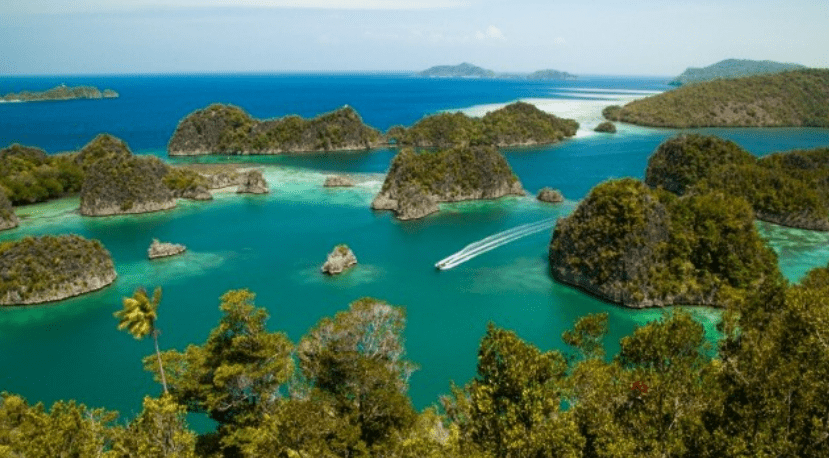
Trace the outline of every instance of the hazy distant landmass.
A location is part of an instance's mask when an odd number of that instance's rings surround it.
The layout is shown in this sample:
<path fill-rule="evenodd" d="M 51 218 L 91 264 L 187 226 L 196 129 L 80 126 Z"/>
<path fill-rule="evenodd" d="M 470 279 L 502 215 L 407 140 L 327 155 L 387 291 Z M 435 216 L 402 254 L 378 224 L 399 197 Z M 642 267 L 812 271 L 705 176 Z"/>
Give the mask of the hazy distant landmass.
<path fill-rule="evenodd" d="M 461 78 L 500 78 L 541 80 L 548 79 L 577 79 L 577 76 L 569 73 L 551 69 L 540 70 L 529 74 L 513 73 L 497 73 L 492 70 L 487 69 L 468 63 L 462 63 L 458 65 L 445 65 L 435 66 L 416 74 L 419 76 L 426 77 Z"/>
<path fill-rule="evenodd" d="M 631 102 L 622 107 L 612 106 L 605 108 L 603 114 L 606 119 L 653 127 L 687 128 L 710 127 L 829 127 L 829 69 L 804 69 L 769 75 L 761 75 L 735 79 L 725 79 L 693 84 Z"/>
<path fill-rule="evenodd" d="M 102 91 L 95 87 L 87 86 L 69 87 L 65 85 L 61 85 L 54 88 L 40 92 L 22 91 L 18 93 L 10 93 L 0 98 L 0 100 L 7 102 L 55 101 L 79 99 L 91 99 L 114 98 L 120 97 L 118 93 L 111 89 L 106 89 Z"/>
<path fill-rule="evenodd" d="M 765 60 L 760 61 L 741 59 L 727 59 L 702 68 L 689 67 L 680 75 L 669 83 L 676 86 L 720 79 L 737 78 L 756 75 L 778 73 L 785 71 L 803 69 L 808 68 L 802 65 L 791 63 L 783 63 Z"/>

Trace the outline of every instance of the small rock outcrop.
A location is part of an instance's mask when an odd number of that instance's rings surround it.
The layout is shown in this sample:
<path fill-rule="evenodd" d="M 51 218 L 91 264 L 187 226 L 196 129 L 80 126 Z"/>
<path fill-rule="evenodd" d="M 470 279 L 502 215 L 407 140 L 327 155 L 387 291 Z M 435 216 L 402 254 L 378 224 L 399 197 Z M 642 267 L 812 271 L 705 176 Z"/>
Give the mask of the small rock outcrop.
<path fill-rule="evenodd" d="M 349 177 L 340 175 L 327 176 L 324 183 L 324 187 L 351 187 L 355 186 L 354 180 Z"/>
<path fill-rule="evenodd" d="M 328 256 L 326 261 L 322 267 L 321 272 L 331 275 L 339 274 L 357 264 L 357 260 L 356 257 L 350 248 L 344 244 L 336 246 L 332 252 Z"/>
<path fill-rule="evenodd" d="M 495 199 L 510 195 L 525 195 L 522 185 L 501 153 L 493 147 L 481 146 L 477 147 L 460 147 L 442 151 L 416 153 L 410 149 L 404 149 L 394 157 L 381 190 L 372 203 L 373 210 L 393 210 L 397 218 L 402 220 L 417 219 L 438 211 L 438 202 L 454 202 L 470 200 Z"/>
<path fill-rule="evenodd" d="M 213 104 L 204 109 L 193 112 L 180 121 L 168 145 L 168 154 L 173 155 L 237 154 L 274 154 L 319 151 L 363 150 L 382 145 L 382 135 L 376 130 L 364 124 L 358 113 L 352 108 L 347 106 L 311 119 L 304 119 L 295 115 L 275 119 L 261 120 L 253 118 L 241 108 L 229 105 Z"/>
<path fill-rule="evenodd" d="M 614 123 L 607 121 L 600 123 L 594 130 L 595 132 L 606 133 L 616 133 L 617 129 Z"/>
<path fill-rule="evenodd" d="M 19 220 L 13 210 L 11 203 L 4 192 L 0 189 L 0 231 L 14 228 L 19 225 Z"/>
<path fill-rule="evenodd" d="M 545 187 L 538 191 L 537 198 L 540 201 L 551 203 L 559 203 L 564 201 L 564 198 L 560 191 L 549 187 Z"/>
<path fill-rule="evenodd" d="M 256 169 L 245 172 L 242 176 L 242 180 L 237 189 L 236 193 L 265 194 L 270 192 L 268 185 L 261 171 Z"/>
<path fill-rule="evenodd" d="M 153 259 L 177 255 L 183 253 L 186 249 L 185 245 L 162 242 L 154 238 L 148 250 L 148 258 Z"/>
<path fill-rule="evenodd" d="M 56 301 L 80 295 L 103 288 L 113 282 L 117 276 L 111 256 L 99 241 L 86 239 L 76 235 L 63 235 L 57 236 L 29 237 L 0 245 L 0 305 L 28 305 Z"/>

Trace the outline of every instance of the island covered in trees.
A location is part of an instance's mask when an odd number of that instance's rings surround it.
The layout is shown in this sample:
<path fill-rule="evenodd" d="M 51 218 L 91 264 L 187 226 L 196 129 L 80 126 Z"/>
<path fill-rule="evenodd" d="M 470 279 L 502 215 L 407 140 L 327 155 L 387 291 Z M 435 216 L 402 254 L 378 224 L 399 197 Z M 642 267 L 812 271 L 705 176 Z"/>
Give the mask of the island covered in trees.
<path fill-rule="evenodd" d="M 560 118 L 552 114 L 544 112 L 533 105 L 525 102 L 516 102 L 485 114 L 482 118 L 471 117 L 461 113 L 442 113 L 425 117 L 410 127 L 394 126 L 386 133 L 387 137 L 397 145 L 424 148 L 442 148 L 456 146 L 479 145 L 491 145 L 499 147 L 524 146 L 555 143 L 575 135 L 579 127 L 578 123 L 571 119 Z"/>
<path fill-rule="evenodd" d="M 229 105 L 213 104 L 204 109 L 193 112 L 180 121 L 168 145 L 168 153 L 173 156 L 181 155 L 228 154 L 272 154 L 323 151 L 363 150 L 381 146 L 383 138 L 380 132 L 364 124 L 358 113 L 349 106 L 307 120 L 295 115 L 276 119 L 262 120 L 255 119 L 239 107 Z"/>
<path fill-rule="evenodd" d="M 86 239 L 76 235 L 68 235 L 54 236 L 49 235 L 41 237 L 27 237 L 20 240 L 0 243 L 0 305 L 28 305 L 61 300 L 103 288 L 113 282 L 117 276 L 111 256 L 99 241 Z"/>
<path fill-rule="evenodd" d="M 105 89 L 102 91 L 96 87 L 86 86 L 69 87 L 63 84 L 54 88 L 44 91 L 23 91 L 16 93 L 9 93 L 0 97 L 0 102 L 22 102 L 45 101 L 58 101 L 80 99 L 91 99 L 114 98 L 120 97 L 118 93 L 111 89 Z"/>
<path fill-rule="evenodd" d="M 409 148 L 405 148 L 393 158 L 381 190 L 372 203 L 372 208 L 376 210 L 393 210 L 397 218 L 403 220 L 420 218 L 440 210 L 437 203 L 484 199 L 494 199 L 509 195 L 525 195 L 522 185 L 501 153 L 491 146 L 459 146 L 437 152 L 423 151 L 419 153 Z"/>
<path fill-rule="evenodd" d="M 806 69 L 767 75 L 752 76 L 736 79 L 725 79 L 693 84 L 631 102 L 623 106 L 609 106 L 603 110 L 603 116 L 609 120 L 654 127 L 685 128 L 712 127 L 829 127 L 829 69 Z"/>
<path fill-rule="evenodd" d="M 457 65 L 444 65 L 434 66 L 415 74 L 421 77 L 448 78 L 475 78 L 490 79 L 495 78 L 518 79 L 541 80 L 573 80 L 579 78 L 575 75 L 561 71 L 550 69 L 539 70 L 528 74 L 516 73 L 500 73 L 465 62 Z"/>
<path fill-rule="evenodd" d="M 672 85 L 678 86 L 719 79 L 724 79 L 737 78 L 756 75 L 778 73 L 790 70 L 798 70 L 808 68 L 802 65 L 791 63 L 783 63 L 766 60 L 760 61 L 744 59 L 727 59 L 702 68 L 688 67 L 684 72 L 668 83 Z"/>

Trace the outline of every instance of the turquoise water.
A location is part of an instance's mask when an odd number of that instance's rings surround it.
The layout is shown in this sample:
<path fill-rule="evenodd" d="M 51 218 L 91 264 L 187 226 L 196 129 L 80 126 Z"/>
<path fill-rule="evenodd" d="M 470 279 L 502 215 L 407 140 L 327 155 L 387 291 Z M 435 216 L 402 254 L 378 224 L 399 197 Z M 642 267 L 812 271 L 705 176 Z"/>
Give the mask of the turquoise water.
<path fill-rule="evenodd" d="M 587 135 L 555 146 L 509 150 L 504 153 L 527 190 L 533 193 L 544 185 L 560 188 L 569 200 L 559 205 L 542 204 L 529 197 L 441 206 L 442 212 L 419 221 L 398 222 L 388 213 L 375 213 L 368 209 L 394 151 L 244 158 L 263 169 L 273 193 L 262 196 L 219 195 L 213 202 L 180 202 L 177 209 L 162 213 L 105 218 L 83 218 L 76 213 L 77 197 L 17 209 L 23 223 L 19 229 L 0 233 L 0 241 L 24 236 L 70 232 L 101 240 L 112 254 L 120 277 L 113 286 L 86 296 L 43 306 L 0 310 L 0 389 L 19 393 L 36 402 L 72 398 L 91 405 L 117 409 L 127 416 L 139 409 L 144 393 L 157 393 L 160 389 L 142 369 L 140 359 L 152 351 L 151 341 L 136 341 L 116 329 L 112 313 L 120 307 L 120 299 L 140 285 L 165 287 L 158 323 L 162 348 L 184 348 L 187 344 L 202 342 L 219 318 L 218 297 L 232 288 L 248 288 L 257 293 L 257 304 L 269 309 L 271 330 L 283 330 L 295 342 L 322 317 L 332 315 L 360 297 L 373 296 L 406 308 L 408 319 L 406 334 L 409 357 L 421 367 L 411 379 L 411 395 L 417 407 L 429 405 L 449 389 L 451 380 L 462 384 L 474 376 L 478 343 L 489 321 L 510 329 L 544 349 L 563 348 L 559 335 L 581 315 L 597 312 L 610 313 L 610 351 L 616 351 L 618 339 L 639 325 L 660 316 L 661 310 L 634 311 L 607 304 L 552 281 L 547 271 L 546 250 L 550 233 L 537 233 L 496 249 L 448 271 L 435 271 L 433 263 L 488 235 L 526 223 L 567 215 L 596 183 L 614 177 L 642 175 L 652 149 L 675 131 L 626 127 L 620 136 Z M 829 263 L 828 234 L 758 225 L 780 255 L 781 268 L 794 281 L 812 267 Z M 778 150 L 829 145 L 829 131 L 816 129 L 714 130 L 760 155 Z M 328 278 L 317 272 L 329 251 L 337 243 L 349 243 L 359 259 L 359 266 L 340 277 Z M 189 246 L 184 256 L 149 262 L 145 252 L 153 237 Z M 323 189 L 324 176 L 333 171 L 353 174 L 359 183 L 355 188 Z M 718 312 L 698 307 L 693 310 L 712 336 Z M 139 152 L 164 156 L 163 147 L 151 134 Z M 508 101 L 478 93 L 466 106 Z M 510 85 L 515 97 L 539 97 L 536 85 L 526 95 Z M 653 89 L 627 80 L 619 87 Z M 434 110 L 464 108 L 460 100 Z M 208 162 L 226 162 L 235 158 L 198 158 Z M 94 109 L 94 105 L 84 103 L 68 111 Z M 50 143 L 64 134 L 52 132 L 47 135 Z M 611 84 L 603 80 L 595 86 L 605 88 Z M 404 84 L 393 78 L 383 84 Z M 168 128 L 164 122 L 150 130 Z M 0 131 L 4 139 L 14 134 Z"/>

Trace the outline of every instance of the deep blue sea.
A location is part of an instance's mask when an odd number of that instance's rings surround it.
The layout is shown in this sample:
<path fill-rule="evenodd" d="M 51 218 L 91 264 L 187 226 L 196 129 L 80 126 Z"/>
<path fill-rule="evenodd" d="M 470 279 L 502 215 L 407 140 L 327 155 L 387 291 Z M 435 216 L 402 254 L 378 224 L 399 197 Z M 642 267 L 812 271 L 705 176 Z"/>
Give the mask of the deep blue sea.
<path fill-rule="evenodd" d="M 182 116 L 213 103 L 232 103 L 263 119 L 295 114 L 309 117 L 347 105 L 354 107 L 367 123 L 382 130 L 396 124 L 410 125 L 423 116 L 445 110 L 460 110 L 473 115 L 514 100 L 524 99 L 562 116 L 577 118 L 584 127 L 576 138 L 548 147 L 511 149 L 503 152 L 526 189 L 533 194 L 544 185 L 560 189 L 568 200 L 560 205 L 540 204 L 532 196 L 442 206 L 442 212 L 419 221 L 398 222 L 387 213 L 373 213 L 369 208 L 395 150 L 287 156 L 176 159 L 169 162 L 245 162 L 262 168 L 273 192 L 264 196 L 218 195 L 214 202 L 180 202 L 176 209 L 163 213 L 105 218 L 83 218 L 77 214 L 78 197 L 15 209 L 22 220 L 20 228 L 0 233 L 0 241 L 31 235 L 74 233 L 101 240 L 113 255 L 120 278 L 108 289 L 55 304 L 0 310 L 0 388 L 45 403 L 72 398 L 90 405 L 120 410 L 127 419 L 140 409 L 142 396 L 159 393 L 159 387 L 142 368 L 141 358 L 153 351 L 151 341 L 136 341 L 117 329 L 112 313 L 120 308 L 120 301 L 138 286 L 164 286 L 164 298 L 159 312 L 160 344 L 165 350 L 202 342 L 219 318 L 218 297 L 231 288 L 249 288 L 257 294 L 257 304 L 270 310 L 269 328 L 284 331 L 295 342 L 322 317 L 330 316 L 362 296 L 373 296 L 407 308 L 407 355 L 421 368 L 412 376 L 410 393 L 418 409 L 430 405 L 455 382 L 461 385 L 475 375 L 477 346 L 489 321 L 512 330 L 543 349 L 564 348 L 559 335 L 584 314 L 603 311 L 610 313 L 609 348 L 618 349 L 618 339 L 643 323 L 660 316 L 661 310 L 634 311 L 606 304 L 554 282 L 547 273 L 546 251 L 551 233 L 545 230 L 495 249 L 449 271 L 435 271 L 433 263 L 475 241 L 522 224 L 567 215 L 594 185 L 613 177 L 643 177 L 648 157 L 661 142 L 678 131 L 621 126 L 617 135 L 592 134 L 591 129 L 600 119 L 601 107 L 667 90 L 667 78 L 587 77 L 573 81 L 424 79 L 401 75 L 292 74 L 288 75 L 207 75 L 0 77 L 0 93 L 46 89 L 62 83 L 115 89 L 119 99 L 0 104 L 0 148 L 16 142 L 56 152 L 78 149 L 102 131 L 123 138 L 137 154 L 155 154 L 166 160 L 166 145 Z M 829 261 L 829 234 L 757 224 L 779 254 L 782 270 L 793 280 Z M 731 139 L 758 155 L 789 149 L 829 146 L 829 129 L 707 129 L 711 133 Z M 335 279 L 322 276 L 318 269 L 336 243 L 349 243 L 361 263 L 352 271 Z M 145 254 L 152 238 L 186 244 L 189 250 L 182 256 L 149 263 Z M 360 184 L 353 189 L 324 189 L 321 185 L 328 173 L 352 173 Z M 697 307 L 693 311 L 713 336 L 718 312 Z"/>

